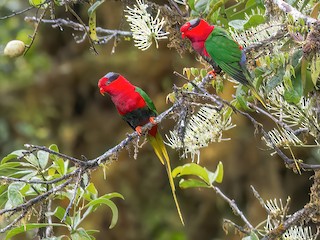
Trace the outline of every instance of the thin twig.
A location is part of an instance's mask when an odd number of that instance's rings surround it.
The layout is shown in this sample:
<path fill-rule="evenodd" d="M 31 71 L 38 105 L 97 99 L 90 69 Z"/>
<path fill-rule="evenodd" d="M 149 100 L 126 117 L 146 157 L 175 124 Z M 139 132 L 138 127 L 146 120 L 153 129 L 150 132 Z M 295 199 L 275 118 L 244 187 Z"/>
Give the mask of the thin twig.
<path fill-rule="evenodd" d="M 50 185 L 61 181 L 72 177 L 77 173 L 77 170 L 74 170 L 74 171 L 63 176 L 55 179 L 44 181 L 46 180 L 31 180 L 15 178 L 12 177 L 0 176 L 0 182 L 2 179 L 2 181 L 10 183 L 11 182 L 21 182 L 29 184 L 43 184 Z M 49 148 L 48 150 L 50 150 Z"/>
<path fill-rule="evenodd" d="M 247 235 L 248 235 L 251 233 L 244 228 L 245 227 L 240 226 L 228 219 L 223 219 L 224 225 L 226 224 L 226 223 L 231 225 L 235 228 L 239 230 L 241 232 Z"/>
<path fill-rule="evenodd" d="M 51 154 L 53 154 L 64 159 L 70 160 L 72 162 L 77 165 L 84 166 L 82 165 L 86 165 L 86 162 L 70 156 L 52 150 L 44 146 L 41 146 L 29 144 L 25 144 L 25 147 L 29 148 L 31 152 L 32 151 L 36 151 L 41 150 Z"/>
<path fill-rule="evenodd" d="M 69 179 L 65 181 L 65 182 L 58 186 L 54 187 L 48 191 L 24 203 L 12 208 L 8 209 L 4 209 L 0 211 L 0 216 L 6 213 L 11 212 L 15 212 L 30 208 L 30 207 L 46 198 L 52 194 L 58 192 L 69 184 L 70 184 L 73 179 Z M 0 233 L 4 232 L 3 229 L 0 229 Z M 78 170 L 79 172 L 79 169 Z"/>
<path fill-rule="evenodd" d="M 234 200 L 232 200 L 225 195 L 218 187 L 214 186 L 212 186 L 213 190 L 219 195 L 227 202 L 234 212 L 236 214 L 237 214 L 248 227 L 250 230 L 250 232 L 255 230 L 255 229 L 247 219 L 237 205 Z"/>
<path fill-rule="evenodd" d="M 79 170 L 78 174 L 74 188 L 73 194 L 71 199 L 70 200 L 70 201 L 65 211 L 63 218 L 62 218 L 61 222 L 64 222 L 69 214 L 69 212 L 74 202 L 75 198 L 77 194 L 78 189 L 80 181 L 81 181 L 83 173 L 82 169 L 80 169 L 80 172 Z"/>
<path fill-rule="evenodd" d="M 254 195 L 258 200 L 260 204 L 267 212 L 269 214 L 270 212 L 268 208 L 266 208 L 266 205 L 263 199 L 255 188 L 251 185 L 250 186 L 250 187 Z"/>
<path fill-rule="evenodd" d="M 276 118 L 268 112 L 252 103 L 248 102 L 248 106 L 253 109 L 262 114 L 266 116 L 272 120 L 274 122 L 285 129 L 286 130 L 290 132 L 293 132 L 294 134 L 294 130 L 292 128 L 282 121 Z"/>
<path fill-rule="evenodd" d="M 27 209 L 24 209 L 20 215 L 16 218 L 9 224 L 5 227 L 1 229 L 0 228 L 0 233 L 3 233 L 10 229 L 23 218 L 25 217 L 28 211 Z"/>
<path fill-rule="evenodd" d="M 84 31 L 85 29 L 89 30 L 89 28 L 88 26 L 84 26 L 76 22 L 59 18 L 57 19 L 52 19 L 54 20 L 48 19 L 41 19 L 40 21 L 43 23 L 50 24 L 54 27 L 62 26 L 71 28 L 78 31 Z M 96 30 L 97 33 L 110 34 L 116 34 L 116 36 L 132 36 L 132 32 L 128 31 L 114 30 L 110 29 L 106 29 L 99 27 L 97 27 Z M 24 17 L 25 21 L 30 22 L 34 22 L 39 21 L 39 19 L 40 18 L 32 17 Z"/>
<path fill-rule="evenodd" d="M 15 16 L 19 15 L 32 9 L 36 7 L 32 6 L 29 6 L 28 8 L 15 12 L 13 10 L 12 14 L 2 17 L 0 17 L 0 20 L 4 20 Z"/>
<path fill-rule="evenodd" d="M 94 41 L 91 39 L 88 29 L 87 30 L 86 26 L 78 14 L 67 4 L 66 5 L 66 6 L 69 12 L 79 21 L 82 26 L 83 24 L 83 28 L 86 34 L 90 44 L 95 54 L 99 54 L 98 53 L 94 45 Z"/>
<path fill-rule="evenodd" d="M 31 41 L 27 46 L 26 44 L 26 49 L 24 53 L 25 56 L 33 44 L 37 34 L 38 30 L 38 28 L 40 24 L 41 18 L 42 20 L 48 8 L 47 6 L 42 13 L 39 18 L 39 21 L 36 22 L 34 31 L 31 37 Z"/>

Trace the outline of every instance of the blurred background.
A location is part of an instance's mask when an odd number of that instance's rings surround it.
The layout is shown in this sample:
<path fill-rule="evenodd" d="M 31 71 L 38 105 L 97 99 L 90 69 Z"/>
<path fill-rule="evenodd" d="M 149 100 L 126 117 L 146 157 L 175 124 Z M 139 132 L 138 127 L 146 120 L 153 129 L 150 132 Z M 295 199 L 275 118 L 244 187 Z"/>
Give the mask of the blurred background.
<path fill-rule="evenodd" d="M 133 42 L 123 40 L 118 43 L 114 54 L 111 54 L 113 42 L 96 47 L 100 55 L 93 54 L 87 40 L 77 45 L 74 38 L 78 33 L 65 27 L 62 31 L 49 25 L 41 24 L 34 44 L 25 56 L 13 59 L 0 55 L 0 158 L 17 149 L 22 149 L 25 143 L 44 145 L 57 144 L 61 152 L 78 158 L 83 155 L 90 159 L 97 157 L 124 139 L 127 133 L 132 131 L 126 123 L 122 121 L 109 98 L 101 96 L 97 87 L 98 79 L 110 71 L 119 72 L 146 91 L 153 100 L 159 113 L 170 107 L 165 102 L 166 95 L 171 92 L 173 83 L 179 86 L 185 83 L 173 75 L 173 71 L 182 72 L 183 67 L 195 67 L 200 65 L 195 59 L 195 54 L 186 52 L 181 56 L 173 49 L 166 48 L 167 41 L 161 41 L 158 50 L 153 46 L 144 52 L 134 47 Z M 100 168 L 91 174 L 100 195 L 115 191 L 122 193 L 126 200 L 115 200 L 119 210 L 119 220 L 114 229 L 108 230 L 111 218 L 111 211 L 106 207 L 101 207 L 83 224 L 84 228 L 101 230 L 96 235 L 96 239 L 128 240 L 203 239 L 241 239 L 231 228 L 227 236 L 222 227 L 224 217 L 240 225 L 244 224 L 240 218 L 234 215 L 229 206 L 210 189 L 176 190 L 186 223 L 185 227 L 181 226 L 172 197 L 165 170 L 159 162 L 150 146 L 146 145 L 139 151 L 138 160 L 133 160 L 133 149 L 125 150 L 121 152 L 118 160 L 108 167 L 106 181 Z M 254 135 L 254 128 L 248 120 L 241 116 L 233 116 L 237 126 L 226 133 L 225 137 L 231 137 L 230 141 L 213 144 L 201 151 L 201 165 L 213 171 L 219 161 L 223 161 L 225 172 L 224 182 L 218 186 L 226 195 L 235 201 L 251 222 L 257 225 L 267 216 L 250 190 L 250 185 L 254 186 L 264 199 L 282 198 L 283 203 L 289 195 L 292 199 L 291 212 L 301 208 L 309 199 L 308 192 L 312 182 L 309 178 L 311 174 L 305 172 L 300 176 L 285 168 L 282 160 L 276 156 L 272 157 L 258 135 Z M 34 10 L 27 13 L 0 21 L 0 46 L 1 52 L 8 41 L 16 39 L 29 43 L 34 29 L 33 24 L 24 22 L 24 16 L 33 16 L 37 14 Z M 129 30 L 123 15 L 124 5 L 119 1 L 107 1 L 98 10 L 98 25 L 104 28 Z M 8 15 L 12 10 L 20 10 L 28 6 L 26 2 L 15 0 L 0 0 L 0 16 Z M 168 148 L 173 166 L 182 165 L 191 159 L 179 160 L 179 154 Z M 232 83 L 226 83 L 223 97 L 230 100 L 234 89 Z M 166 120 L 160 125 L 163 135 L 175 125 L 172 120 Z M 83 19 L 87 18 L 87 6 L 75 5 L 74 9 Z M 71 14 L 62 9 L 57 9 L 56 17 L 75 19 Z M 297 157 L 309 156 L 311 152 L 298 152 Z M 26 239 L 21 235 L 19 239 Z"/>

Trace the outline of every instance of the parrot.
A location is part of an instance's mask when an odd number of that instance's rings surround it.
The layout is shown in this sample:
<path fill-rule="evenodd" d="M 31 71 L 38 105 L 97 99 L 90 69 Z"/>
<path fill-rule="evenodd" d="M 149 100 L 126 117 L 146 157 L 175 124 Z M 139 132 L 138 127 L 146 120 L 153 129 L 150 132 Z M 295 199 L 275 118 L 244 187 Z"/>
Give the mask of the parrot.
<path fill-rule="evenodd" d="M 181 35 L 183 39 L 187 37 L 191 42 L 193 49 L 206 59 L 216 70 L 216 65 L 238 82 L 248 87 L 256 98 L 266 107 L 265 103 L 256 91 L 251 81 L 250 82 L 251 77 L 246 65 L 246 56 L 241 46 L 229 35 L 227 31 L 220 27 L 211 25 L 203 19 L 197 18 L 198 19 L 193 19 L 185 23 L 180 29 Z"/>
<path fill-rule="evenodd" d="M 170 161 L 163 139 L 154 120 L 157 115 L 157 112 L 154 104 L 149 96 L 140 88 L 130 83 L 126 78 L 119 74 L 114 72 L 109 72 L 99 80 L 98 85 L 100 92 L 103 96 L 107 93 L 110 97 L 121 117 L 136 131 L 141 135 L 142 126 L 150 122 L 154 124 L 147 134 L 147 138 L 153 148 L 155 153 L 163 165 L 165 165 L 173 197 L 182 225 L 184 225 L 184 221 L 182 215 L 178 201 L 176 196 Z"/>

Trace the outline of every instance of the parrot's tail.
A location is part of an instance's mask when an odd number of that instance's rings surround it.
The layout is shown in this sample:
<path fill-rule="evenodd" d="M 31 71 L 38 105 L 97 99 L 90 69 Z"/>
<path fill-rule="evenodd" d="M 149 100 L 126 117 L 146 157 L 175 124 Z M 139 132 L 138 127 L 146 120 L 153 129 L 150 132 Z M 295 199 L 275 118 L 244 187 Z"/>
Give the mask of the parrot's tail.
<path fill-rule="evenodd" d="M 252 94 L 264 107 L 265 108 L 267 109 L 267 107 L 263 99 L 262 98 L 254 88 L 255 87 L 250 87 L 250 89 L 252 93 Z"/>
<path fill-rule="evenodd" d="M 172 172 L 171 168 L 170 161 L 163 139 L 160 133 L 158 131 L 155 136 L 148 135 L 148 139 L 152 146 L 157 156 L 163 165 L 165 165 L 169 180 L 173 196 L 178 213 L 181 221 L 184 226 L 184 222 L 180 208 L 176 195 L 175 191 L 175 187 L 173 179 L 171 172 Z"/>

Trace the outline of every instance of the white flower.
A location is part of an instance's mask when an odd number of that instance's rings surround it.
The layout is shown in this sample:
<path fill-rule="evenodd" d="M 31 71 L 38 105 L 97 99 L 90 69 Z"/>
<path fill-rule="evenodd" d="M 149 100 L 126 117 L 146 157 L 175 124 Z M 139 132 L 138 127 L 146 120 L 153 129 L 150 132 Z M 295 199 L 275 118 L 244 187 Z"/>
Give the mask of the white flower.
<path fill-rule="evenodd" d="M 196 155 L 198 164 L 199 163 L 200 155 L 200 149 L 207 146 L 212 142 L 219 142 L 225 140 L 230 140 L 222 138 L 222 132 L 230 129 L 234 127 L 231 121 L 231 114 L 227 114 L 228 108 L 223 109 L 220 112 L 213 108 L 209 105 L 205 106 L 202 106 L 197 113 L 190 117 L 187 124 L 185 128 L 184 138 L 182 143 L 177 130 L 170 131 L 170 136 L 166 136 L 169 142 L 165 143 L 174 149 L 182 149 L 183 151 L 182 157 L 187 157 L 189 153 L 193 161 Z"/>
<path fill-rule="evenodd" d="M 183 5 L 187 5 L 186 0 L 173 0 L 177 3 Z"/>
<path fill-rule="evenodd" d="M 280 199 L 278 200 L 276 199 L 272 200 L 267 200 L 265 206 L 265 207 L 269 212 L 272 215 L 277 216 L 282 214 L 284 210 L 284 205 L 283 207 L 282 200 Z M 279 205 L 278 203 L 279 201 Z"/>
<path fill-rule="evenodd" d="M 158 44 L 157 40 L 163 39 L 167 39 L 168 32 L 161 31 L 165 23 L 164 18 L 160 19 L 159 16 L 160 12 L 159 8 L 155 18 L 151 14 L 147 12 L 148 5 L 144 3 L 144 0 L 136 0 L 137 4 L 133 8 L 127 7 L 128 10 L 124 10 L 129 14 L 125 15 L 132 31 L 135 44 L 135 46 L 142 50 L 148 49 L 152 44 L 153 38 L 158 49 Z"/>
<path fill-rule="evenodd" d="M 285 240 L 315 240 L 316 238 L 316 237 L 312 232 L 310 227 L 296 226 L 294 226 L 290 228 L 283 234 L 282 238 Z"/>

